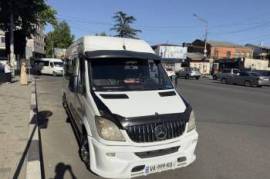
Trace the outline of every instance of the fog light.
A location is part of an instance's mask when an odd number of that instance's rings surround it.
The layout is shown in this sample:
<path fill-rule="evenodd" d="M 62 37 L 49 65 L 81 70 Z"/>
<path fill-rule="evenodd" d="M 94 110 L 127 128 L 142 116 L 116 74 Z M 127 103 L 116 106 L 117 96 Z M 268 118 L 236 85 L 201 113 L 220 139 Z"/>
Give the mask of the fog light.
<path fill-rule="evenodd" d="M 181 163 L 182 162 L 186 161 L 186 157 L 179 157 L 177 160 L 177 162 Z"/>
<path fill-rule="evenodd" d="M 105 154 L 109 157 L 115 157 L 116 155 L 116 153 L 107 153 Z"/>
<path fill-rule="evenodd" d="M 141 166 L 137 166 L 133 168 L 131 172 L 137 172 L 142 171 L 145 167 L 145 165 L 139 165 Z"/>

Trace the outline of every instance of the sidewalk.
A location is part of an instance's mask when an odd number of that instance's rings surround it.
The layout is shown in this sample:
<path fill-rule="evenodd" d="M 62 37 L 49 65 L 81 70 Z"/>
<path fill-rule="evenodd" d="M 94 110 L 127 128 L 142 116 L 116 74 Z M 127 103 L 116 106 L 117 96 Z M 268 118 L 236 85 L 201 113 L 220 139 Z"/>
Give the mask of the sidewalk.
<path fill-rule="evenodd" d="M 25 178 L 24 154 L 27 143 L 28 135 L 29 111 L 31 92 L 31 85 L 25 86 L 21 86 L 18 82 L 7 84 L 8 83 L 0 84 L 0 179 L 15 178 L 18 176 L 18 178 Z"/>

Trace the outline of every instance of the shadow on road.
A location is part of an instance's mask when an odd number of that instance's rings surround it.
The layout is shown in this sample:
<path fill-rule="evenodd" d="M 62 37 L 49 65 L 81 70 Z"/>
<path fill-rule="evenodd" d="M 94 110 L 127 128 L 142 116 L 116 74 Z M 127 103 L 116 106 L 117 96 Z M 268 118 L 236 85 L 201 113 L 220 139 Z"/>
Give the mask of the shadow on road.
<path fill-rule="evenodd" d="M 38 125 L 40 129 L 46 129 L 48 125 L 49 117 L 50 117 L 54 114 L 50 111 L 40 111 L 42 112 L 38 112 Z"/>
<path fill-rule="evenodd" d="M 70 175 L 72 179 L 77 179 L 77 178 L 74 174 L 71 166 L 69 165 L 64 164 L 64 163 L 61 162 L 57 164 L 55 168 L 55 175 L 54 179 L 64 179 L 65 173 L 68 172 L 69 172 Z"/>

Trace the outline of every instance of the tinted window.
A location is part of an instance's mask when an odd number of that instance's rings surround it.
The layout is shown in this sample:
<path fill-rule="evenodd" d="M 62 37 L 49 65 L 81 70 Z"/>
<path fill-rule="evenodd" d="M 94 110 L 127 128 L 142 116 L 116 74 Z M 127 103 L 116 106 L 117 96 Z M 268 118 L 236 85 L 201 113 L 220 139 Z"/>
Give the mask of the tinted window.
<path fill-rule="evenodd" d="M 230 73 L 230 70 L 229 69 L 225 69 L 224 68 L 223 73 Z"/>
<path fill-rule="evenodd" d="M 249 74 L 245 72 L 241 72 L 240 75 L 241 76 L 249 76 Z"/>
<path fill-rule="evenodd" d="M 58 67 L 62 67 L 63 65 L 63 63 L 61 62 L 53 62 L 54 64 L 54 66 Z"/>
<path fill-rule="evenodd" d="M 239 70 L 233 70 L 234 75 L 235 74 L 239 73 Z"/>
<path fill-rule="evenodd" d="M 106 59 L 102 60 L 92 60 L 91 65 L 92 79 L 93 89 L 99 91 L 120 91 L 143 90 L 153 90 L 172 89 L 173 87 L 166 73 L 162 67 L 161 63 L 158 61 L 149 60 L 127 59 Z"/>
<path fill-rule="evenodd" d="M 67 79 L 74 74 L 75 66 L 75 60 L 68 60 L 68 58 L 65 62 L 64 67 L 65 75 L 66 79 Z"/>

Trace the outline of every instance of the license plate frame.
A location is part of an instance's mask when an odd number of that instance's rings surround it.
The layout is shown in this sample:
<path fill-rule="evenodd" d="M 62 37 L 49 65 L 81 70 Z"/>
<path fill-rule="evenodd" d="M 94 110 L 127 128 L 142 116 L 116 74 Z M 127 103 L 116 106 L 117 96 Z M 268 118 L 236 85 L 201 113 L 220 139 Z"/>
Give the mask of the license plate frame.
<path fill-rule="evenodd" d="M 144 170 L 145 175 L 156 173 L 164 171 L 171 170 L 175 168 L 177 164 L 177 161 L 167 161 L 169 162 L 165 162 L 156 164 L 147 165 Z"/>

